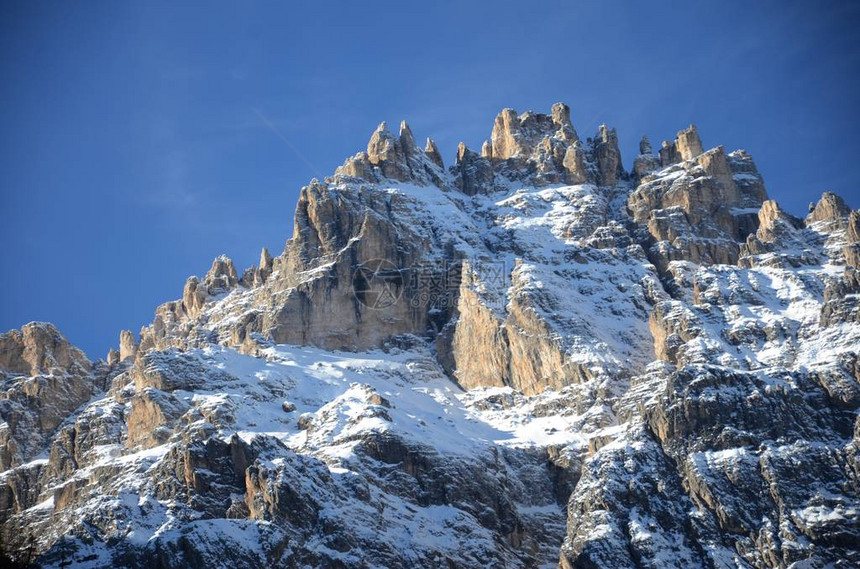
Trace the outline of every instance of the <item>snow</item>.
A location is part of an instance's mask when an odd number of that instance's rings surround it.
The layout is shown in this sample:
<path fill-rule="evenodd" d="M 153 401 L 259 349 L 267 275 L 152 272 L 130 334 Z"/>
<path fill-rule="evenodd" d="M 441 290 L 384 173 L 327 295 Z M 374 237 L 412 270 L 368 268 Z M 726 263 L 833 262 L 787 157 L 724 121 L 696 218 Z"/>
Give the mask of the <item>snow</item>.
<path fill-rule="evenodd" d="M 420 349 L 395 353 L 376 351 L 357 353 L 323 351 L 316 348 L 279 345 L 264 350 L 264 358 L 244 356 L 228 349 L 215 346 L 192 352 L 214 368 L 228 371 L 236 380 L 187 392 L 178 389 L 173 394 L 209 416 L 217 409 L 226 410 L 236 421 L 218 434 L 226 440 L 234 433 L 249 441 L 261 434 L 274 436 L 295 450 L 306 452 L 310 450 L 328 455 L 336 465 L 348 455 L 359 434 L 391 431 L 408 440 L 431 445 L 440 453 L 468 455 L 494 444 L 517 446 L 544 446 L 548 444 L 567 444 L 583 441 L 577 425 L 584 420 L 582 416 L 557 416 L 533 417 L 530 409 L 560 397 L 551 391 L 531 399 L 529 404 L 505 412 L 483 411 L 475 408 L 474 403 L 494 391 L 474 390 L 466 393 L 447 378 L 430 353 Z M 298 427 L 298 417 L 308 413 L 315 423 L 311 433 Z M 378 394 L 392 403 L 389 409 L 370 403 L 371 394 Z M 294 403 L 296 410 L 288 413 L 281 408 L 284 401 Z"/>

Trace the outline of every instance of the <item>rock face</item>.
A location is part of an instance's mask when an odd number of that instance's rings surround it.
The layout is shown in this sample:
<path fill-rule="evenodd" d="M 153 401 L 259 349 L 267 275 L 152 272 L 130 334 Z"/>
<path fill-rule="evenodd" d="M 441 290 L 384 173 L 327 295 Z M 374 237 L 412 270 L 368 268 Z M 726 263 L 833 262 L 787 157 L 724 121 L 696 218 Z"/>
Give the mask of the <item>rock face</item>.
<path fill-rule="evenodd" d="M 91 363 L 49 324 L 32 324 L 0 336 L 0 548 L 15 560 L 47 567 L 357 567 L 816 567 L 860 565 L 860 420 L 860 214 L 828 191 L 801 221 L 772 201 L 749 153 L 704 147 L 695 126 L 682 130 L 656 152 L 644 136 L 630 174 L 623 168 L 616 131 L 604 125 L 583 141 L 573 127 L 570 107 L 559 102 L 547 113 L 501 111 L 479 153 L 461 144 L 448 170 L 431 139 L 421 149 L 405 121 L 395 135 L 382 122 L 363 151 L 347 160 L 329 179 L 311 181 L 300 193 L 292 236 L 278 256 L 263 249 L 258 265 L 239 272 L 229 257 L 217 257 L 204 277 L 189 277 L 179 299 L 163 304 L 138 336 L 125 330 L 107 362 Z"/>
<path fill-rule="evenodd" d="M 767 198 L 763 182 L 748 154 L 740 151 L 727 155 L 722 147 L 694 155 L 701 147 L 697 133 L 692 126 L 688 131 L 681 131 L 677 144 L 689 159 L 641 178 L 639 185 L 628 197 L 628 208 L 634 220 L 648 230 L 643 240 L 649 259 L 665 277 L 672 261 L 691 261 L 698 264 L 736 264 L 741 251 L 738 243 L 756 230 L 757 218 L 755 212 Z"/>
<path fill-rule="evenodd" d="M 661 165 L 660 160 L 654 155 L 650 141 L 647 136 L 643 136 L 640 142 L 640 155 L 634 159 L 634 167 L 633 172 L 636 178 L 640 179 L 649 173 L 659 169 Z"/>
<path fill-rule="evenodd" d="M 495 118 L 489 150 L 483 154 L 493 165 L 495 184 L 504 184 L 506 180 L 526 180 L 535 185 L 566 183 L 577 184 L 589 181 L 602 186 L 611 186 L 626 175 L 621 164 L 621 159 L 616 132 L 605 125 L 601 125 L 596 136 L 582 144 L 570 120 L 570 108 L 562 103 L 556 103 L 550 115 L 528 112 L 518 116 L 513 109 L 505 109 Z M 487 181 L 483 181 L 482 187 L 493 188 Z"/>
<path fill-rule="evenodd" d="M 46 442 L 63 420 L 98 391 L 98 379 L 92 375 L 92 364 L 81 351 L 70 344 L 52 324 L 34 322 L 0 336 L 0 373 L 3 379 L 3 392 L 0 398 L 0 416 L 4 422 L 0 426 L 0 470 L 7 470 L 27 462 L 44 449 Z"/>
<path fill-rule="evenodd" d="M 807 225 L 816 224 L 824 224 L 828 228 L 835 226 L 837 227 L 842 226 L 846 217 L 851 213 L 851 209 L 849 208 L 841 197 L 831 192 L 824 192 L 820 200 L 815 206 L 806 218 Z"/>
<path fill-rule="evenodd" d="M 51 372 L 85 374 L 89 371 L 91 364 L 84 354 L 68 342 L 52 324 L 33 322 L 19 329 L 0 335 L 0 370 L 6 378 L 14 376 L 34 376 Z"/>
<path fill-rule="evenodd" d="M 820 260 L 814 252 L 815 248 L 809 241 L 811 236 L 803 234 L 804 222 L 783 211 L 775 201 L 769 200 L 763 203 L 758 215 L 759 226 L 755 234 L 748 235 L 740 250 L 740 262 L 742 266 L 765 266 L 794 267 L 817 264 Z"/>
<path fill-rule="evenodd" d="M 138 349 L 138 344 L 132 332 L 128 330 L 123 330 L 120 335 L 119 361 L 123 361 L 136 356 Z"/>
<path fill-rule="evenodd" d="M 682 161 L 691 160 L 703 153 L 703 148 L 702 143 L 695 125 L 690 125 L 688 128 L 678 132 L 676 139 L 676 147 Z"/>
<path fill-rule="evenodd" d="M 659 155 L 661 166 L 665 168 L 673 164 L 694 159 L 704 152 L 699 134 L 695 125 L 691 125 L 687 128 L 678 132 L 674 141 L 663 141 Z"/>

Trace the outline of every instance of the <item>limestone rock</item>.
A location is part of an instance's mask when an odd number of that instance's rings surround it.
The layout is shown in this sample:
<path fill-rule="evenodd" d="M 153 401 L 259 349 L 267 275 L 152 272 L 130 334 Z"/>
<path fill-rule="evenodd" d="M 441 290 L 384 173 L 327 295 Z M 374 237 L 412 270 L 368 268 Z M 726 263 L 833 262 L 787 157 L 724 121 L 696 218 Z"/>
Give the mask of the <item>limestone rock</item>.
<path fill-rule="evenodd" d="M 846 264 L 860 269 L 860 210 L 853 210 L 849 216 L 848 221 L 848 228 L 846 234 L 848 242 L 843 248 L 843 254 Z"/>
<path fill-rule="evenodd" d="M 695 125 L 690 125 L 687 129 L 679 130 L 674 141 L 663 141 L 659 153 L 659 162 L 663 168 L 685 161 L 694 159 L 704 152 L 700 137 Z"/>
<path fill-rule="evenodd" d="M 567 148 L 564 155 L 563 164 L 566 173 L 565 182 L 572 184 L 580 184 L 588 181 L 588 171 L 585 153 L 580 143 L 576 142 Z"/>
<path fill-rule="evenodd" d="M 185 314 L 192 318 L 199 314 L 205 303 L 208 293 L 205 287 L 200 284 L 199 280 L 195 275 L 188 278 L 184 286 L 182 297 L 182 304 Z"/>
<path fill-rule="evenodd" d="M 743 150 L 737 150 L 727 155 L 727 162 L 732 173 L 733 181 L 740 193 L 743 208 L 756 207 L 769 198 L 762 178 L 750 154 Z M 747 229 L 744 233 L 749 233 L 755 230 L 755 226 Z"/>
<path fill-rule="evenodd" d="M 800 232 L 803 226 L 803 222 L 782 210 L 774 200 L 768 200 L 763 203 L 758 215 L 759 224 L 756 233 L 748 236 L 740 251 L 740 264 L 749 267 L 758 266 L 797 267 L 819 263 L 819 258 L 811 252 L 811 246 Z"/>
<path fill-rule="evenodd" d="M 335 173 L 336 176 L 346 176 L 376 182 L 378 179 L 374 172 L 373 165 L 370 161 L 368 154 L 362 151 L 347 159 L 342 166 L 337 169 Z"/>
<path fill-rule="evenodd" d="M 153 351 L 142 355 L 135 364 L 132 373 L 135 386 L 139 391 L 149 387 L 162 391 L 169 392 L 179 389 L 190 391 L 204 388 L 207 384 L 228 381 L 232 378 L 225 372 L 217 373 L 201 363 L 198 359 L 174 349 L 169 349 L 162 351 Z"/>
<path fill-rule="evenodd" d="M 718 147 L 643 178 L 628 199 L 628 207 L 634 220 L 647 228 L 651 243 L 646 243 L 649 259 L 664 273 L 671 261 L 687 260 L 702 264 L 721 263 L 735 264 L 741 252 L 738 243 L 757 228 L 756 210 L 767 197 L 763 185 L 750 157 L 744 153 L 733 153 L 727 157 L 722 147 Z"/>
<path fill-rule="evenodd" d="M 847 233 L 849 242 L 856 243 L 860 243 L 860 210 L 855 210 L 850 213 L 848 223 L 848 231 Z"/>
<path fill-rule="evenodd" d="M 176 422 L 188 409 L 188 405 L 173 395 L 151 387 L 147 387 L 139 391 L 131 401 L 131 408 L 127 419 L 128 431 L 127 445 L 131 447 L 138 446 L 148 448 L 162 444 L 168 440 L 172 433 L 172 429 Z"/>
<path fill-rule="evenodd" d="M 479 386 L 504 386 L 509 377 L 509 361 L 510 357 L 506 331 L 502 321 L 487 307 L 482 304 L 479 297 L 471 288 L 474 276 L 467 265 L 462 274 L 458 299 L 458 313 L 456 326 L 449 326 L 447 332 L 437 342 L 443 361 L 462 387 L 468 389 Z"/>
<path fill-rule="evenodd" d="M 372 135 L 367 147 L 367 154 L 369 163 L 379 168 L 383 177 L 395 180 L 405 181 L 411 178 L 405 150 L 401 141 L 393 136 L 388 130 L 386 123 L 382 122 Z M 407 125 L 401 137 L 414 146 L 414 140 Z"/>
<path fill-rule="evenodd" d="M 107 445 L 123 445 L 125 438 L 125 405 L 116 401 L 110 401 L 95 408 L 87 408 L 79 413 L 72 424 L 67 424 L 59 429 L 50 446 L 49 457 L 43 479 L 54 480 L 62 480 L 72 477 L 76 469 L 84 468 L 98 462 L 102 457 L 99 452 Z"/>
<path fill-rule="evenodd" d="M 597 169 L 597 181 L 598 185 L 610 186 L 615 184 L 624 175 L 616 131 L 607 127 L 606 125 L 601 125 L 595 139 L 594 148 L 594 153 Z"/>
<path fill-rule="evenodd" d="M 552 122 L 560 127 L 568 127 L 572 128 L 572 125 L 570 117 L 570 110 L 569 106 L 561 102 L 552 104 L 551 111 Z"/>
<path fill-rule="evenodd" d="M 521 131 L 521 122 L 526 122 L 518 118 L 515 110 L 507 108 L 502 110 L 496 118 L 494 123 L 491 140 L 495 153 L 495 159 L 499 160 L 503 160 L 520 155 L 527 154 L 523 139 L 523 135 Z"/>
<path fill-rule="evenodd" d="M 825 328 L 845 323 L 860 322 L 860 270 L 849 264 L 838 278 L 829 283 L 824 290 L 824 302 L 821 308 L 819 323 L 821 327 Z"/>
<path fill-rule="evenodd" d="M 40 485 L 39 482 L 44 464 L 36 463 L 17 468 L 13 470 L 5 472 L 3 478 L 0 482 L 0 523 L 6 523 L 11 517 L 24 511 L 38 503 Z"/>
<path fill-rule="evenodd" d="M 415 139 L 409 126 L 405 121 L 400 121 L 399 138 L 400 145 L 404 154 L 407 158 L 417 156 L 419 151 Z"/>
<path fill-rule="evenodd" d="M 32 376 L 51 373 L 55 371 L 80 375 L 86 374 L 91 369 L 91 363 L 81 351 L 70 344 L 64 336 L 50 323 L 32 322 L 19 329 L 0 335 L 0 373 L 7 375 L 23 375 Z"/>
<path fill-rule="evenodd" d="M 481 193 L 487 193 L 492 189 L 494 180 L 492 164 L 487 158 L 480 156 L 469 149 L 462 141 L 458 147 L 456 159 L 451 169 L 454 174 L 454 184 L 459 190 L 468 195 L 475 195 Z"/>
<path fill-rule="evenodd" d="M 453 169 L 443 172 L 435 144 L 419 152 L 405 123 L 397 137 L 378 129 L 368 147 L 329 178 L 314 180 L 300 192 L 292 237 L 276 258 L 262 251 L 259 264 L 238 277 L 231 261 L 219 257 L 205 278 L 189 280 L 181 299 L 158 306 L 153 322 L 142 330 L 135 358 L 90 366 L 49 332 L 28 352 L 20 332 L 0 338 L 3 387 L 0 406 L 0 546 L 17 561 L 49 567 L 71 564 L 177 567 L 538 567 L 740 566 L 765 567 L 858 565 L 860 451 L 858 329 L 860 318 L 860 271 L 849 265 L 859 219 L 830 198 L 806 227 L 770 201 L 750 155 L 718 147 L 703 153 L 694 130 L 681 131 L 660 165 L 644 139 L 630 178 L 621 166 L 616 134 L 604 126 L 592 140 L 578 140 L 566 105 L 556 104 L 550 114 L 504 112 L 483 157 L 462 147 Z"/>
<path fill-rule="evenodd" d="M 686 129 L 682 130 L 677 133 L 676 140 L 676 148 L 682 160 L 690 160 L 703 153 L 702 143 L 695 125 L 691 125 Z"/>
<path fill-rule="evenodd" d="M 840 196 L 831 192 L 824 192 L 821 198 L 807 217 L 806 220 L 807 225 L 819 223 L 830 225 L 842 226 L 846 220 L 844 218 L 850 214 L 851 210 Z"/>
<path fill-rule="evenodd" d="M 498 177 L 525 181 L 539 186 L 561 183 L 578 184 L 597 180 L 600 164 L 616 173 L 621 162 L 611 162 L 617 153 L 617 141 L 613 144 L 608 135 L 606 141 L 599 137 L 597 144 L 590 140 L 587 147 L 582 144 L 570 120 L 570 108 L 563 103 L 555 103 L 549 115 L 529 111 L 518 116 L 514 109 L 505 109 L 496 117 L 490 141 L 482 150 L 482 156 L 492 161 L 493 170 Z M 611 150 L 602 148 L 604 143 L 608 144 Z"/>
<path fill-rule="evenodd" d="M 239 281 L 237 272 L 232 260 L 225 255 L 221 255 L 214 260 L 210 269 L 205 276 L 202 282 L 206 287 L 208 295 L 217 295 L 228 291 L 237 286 Z"/>
<path fill-rule="evenodd" d="M 259 287 L 265 283 L 265 282 L 272 273 L 274 269 L 274 260 L 268 250 L 264 247 L 261 252 L 259 266 L 253 266 L 243 271 L 243 275 L 239 280 L 239 284 L 247 288 Z"/>
<path fill-rule="evenodd" d="M 253 282 L 253 286 L 260 286 L 266 282 L 266 281 L 271 275 L 274 269 L 274 260 L 267 248 L 264 247 L 261 252 L 259 266 L 254 275 Z"/>
<path fill-rule="evenodd" d="M 682 161 L 680 154 L 677 150 L 675 142 L 663 141 L 661 144 L 661 148 L 659 152 L 660 165 L 665 168 L 671 165 Z"/>
<path fill-rule="evenodd" d="M 635 176 L 640 179 L 647 174 L 656 170 L 661 167 L 660 161 L 653 153 L 650 141 L 647 136 L 643 136 L 640 142 L 640 155 L 635 158 L 633 171 Z"/>
<path fill-rule="evenodd" d="M 442 159 L 434 143 L 428 137 L 424 152 L 418 149 L 413 133 L 406 122 L 401 121 L 399 136 L 395 136 L 389 132 L 385 122 L 381 123 L 372 135 L 365 152 L 361 152 L 346 161 L 335 173 L 334 180 L 344 177 L 356 178 L 373 183 L 386 179 L 394 181 L 412 182 L 418 185 L 430 185 L 444 186 L 445 182 L 438 171 L 442 169 Z"/>
<path fill-rule="evenodd" d="M 428 158 L 437 166 L 441 169 L 443 169 L 444 165 L 442 157 L 435 143 L 429 136 L 426 140 L 425 149 L 425 153 Z"/>
<path fill-rule="evenodd" d="M 399 149 L 397 148 L 398 144 L 387 128 L 387 124 L 384 120 L 372 134 L 367 146 L 366 152 L 371 163 L 377 165 L 384 161 L 390 161 L 396 159 L 395 154 Z"/>
<path fill-rule="evenodd" d="M 119 355 L 120 361 L 124 361 L 128 359 L 132 359 L 137 355 L 138 349 L 138 344 L 133 332 L 127 330 L 123 330 L 120 335 L 119 350 Z"/>
<path fill-rule="evenodd" d="M 0 397 L 0 472 L 20 465 L 44 449 L 48 438 L 69 414 L 102 388 L 101 380 L 93 375 L 93 366 L 81 351 L 70 344 L 52 324 L 32 322 L 17 330 L 0 335 L 0 377 L 5 378 L 4 390 Z"/>
<path fill-rule="evenodd" d="M 482 145 L 481 152 L 481 157 L 486 159 L 491 160 L 493 155 L 491 145 L 489 141 L 485 141 Z"/>
<path fill-rule="evenodd" d="M 616 567 L 663 566 L 667 561 L 660 556 L 665 544 L 672 552 L 672 563 L 679 567 L 709 566 L 708 553 L 689 537 L 694 534 L 683 529 L 686 513 L 695 507 L 685 492 L 670 459 L 646 429 L 640 427 L 627 435 L 633 444 L 613 445 L 600 451 L 583 466 L 582 477 L 568 505 L 568 533 L 562 546 L 559 564 L 559 569 L 571 569 L 579 567 Z M 696 526 L 695 534 L 706 533 L 709 528 L 704 528 Z"/>
<path fill-rule="evenodd" d="M 654 349 L 657 358 L 671 362 L 677 365 L 689 363 L 683 352 L 686 343 L 702 334 L 702 324 L 695 314 L 681 303 L 676 301 L 664 301 L 654 306 L 649 322 L 650 327 L 654 340 Z"/>

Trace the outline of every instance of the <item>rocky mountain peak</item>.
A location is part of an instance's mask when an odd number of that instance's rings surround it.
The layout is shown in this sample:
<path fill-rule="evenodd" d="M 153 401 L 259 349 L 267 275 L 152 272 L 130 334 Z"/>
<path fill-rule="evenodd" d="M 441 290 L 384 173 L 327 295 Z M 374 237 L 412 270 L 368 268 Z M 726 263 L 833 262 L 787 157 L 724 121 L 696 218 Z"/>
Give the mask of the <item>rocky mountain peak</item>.
<path fill-rule="evenodd" d="M 448 170 L 431 138 L 420 151 L 405 121 L 395 137 L 382 122 L 364 150 L 347 159 L 332 177 L 311 180 L 299 193 L 292 235 L 277 257 L 262 249 L 258 264 L 239 274 L 230 258 L 219 255 L 203 278 L 189 277 L 179 299 L 162 304 L 138 336 L 125 330 L 107 362 L 91 363 L 50 325 L 34 323 L 0 337 L 0 546 L 17 559 L 46 566 L 211 567 L 307 566 L 462 567 L 821 567 L 860 564 L 857 412 L 860 396 L 860 216 L 835 194 L 825 193 L 804 221 L 791 216 L 770 198 L 750 153 L 705 147 L 692 124 L 655 152 L 644 136 L 629 174 L 623 166 L 616 130 L 602 124 L 591 138 L 578 138 L 567 105 L 556 103 L 548 114 L 502 110 L 479 154 L 461 143 Z"/>
<path fill-rule="evenodd" d="M 527 159 L 533 155 L 538 145 L 548 139 L 559 139 L 569 143 L 578 140 L 570 119 L 570 109 L 565 103 L 557 103 L 552 106 L 551 115 L 547 115 L 530 111 L 524 113 L 518 116 L 514 109 L 503 109 L 495 119 L 490 141 L 494 161 L 503 161 L 516 158 Z"/>
<path fill-rule="evenodd" d="M 53 373 L 56 369 L 63 373 L 69 372 L 82 373 L 89 371 L 91 364 L 83 352 L 71 345 L 53 324 L 44 322 L 30 322 L 18 330 L 12 330 L 0 336 L 0 371 L 8 375 L 12 374 L 35 375 Z"/>
<path fill-rule="evenodd" d="M 851 210 L 840 196 L 832 192 L 824 192 L 815 206 L 811 210 L 806 219 L 806 224 L 810 224 L 820 223 L 828 227 L 843 226 L 846 222 Z"/>
<path fill-rule="evenodd" d="M 4 421 L 0 425 L 0 471 L 6 471 L 26 463 L 44 451 L 48 439 L 70 414 L 99 390 L 103 369 L 94 367 L 82 351 L 75 347 L 50 323 L 32 322 L 19 329 L 0 335 L 0 376 L 3 380 L 3 392 L 0 398 L 0 415 Z M 12 492 L 7 490 L 0 505 L 0 511 L 12 508 L 23 508 L 29 498 L 27 494 L 27 481 L 14 481 L 20 485 Z"/>
<path fill-rule="evenodd" d="M 214 260 L 209 270 L 202 281 L 207 288 L 209 293 L 215 295 L 229 290 L 237 285 L 239 281 L 238 275 L 236 269 L 232 260 L 225 255 L 220 255 Z"/>
<path fill-rule="evenodd" d="M 367 145 L 367 154 L 370 161 L 373 165 L 378 165 L 384 162 L 394 162 L 401 150 L 399 143 L 392 134 L 388 130 L 386 121 L 382 121 L 372 135 Z"/>

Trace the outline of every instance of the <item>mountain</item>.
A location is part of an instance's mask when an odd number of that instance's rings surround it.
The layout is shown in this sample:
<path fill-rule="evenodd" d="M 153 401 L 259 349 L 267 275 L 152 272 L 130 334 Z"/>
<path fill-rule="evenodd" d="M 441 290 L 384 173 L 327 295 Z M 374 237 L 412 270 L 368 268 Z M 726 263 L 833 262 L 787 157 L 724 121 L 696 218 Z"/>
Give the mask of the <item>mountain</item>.
<path fill-rule="evenodd" d="M 791 216 L 770 199 L 752 157 L 742 150 L 706 149 L 693 125 L 654 151 L 645 137 L 630 172 L 623 167 L 615 130 L 602 126 L 593 137 L 581 139 L 561 102 L 548 114 L 501 111 L 480 153 L 461 145 L 448 169 L 432 139 L 421 148 L 404 122 L 395 136 L 382 122 L 366 146 L 323 181 L 313 180 L 300 193 L 292 236 L 278 257 L 263 249 L 259 264 L 240 273 L 229 258 L 218 257 L 205 277 L 187 279 L 180 299 L 161 305 L 139 335 L 125 330 L 105 361 L 91 362 L 50 324 L 35 322 L 0 336 L 0 415 L 0 542 L 7 560 L 49 567 L 729 567 L 844 567 L 860 565 L 860 215 L 833 193 L 825 193 L 804 220 Z"/>

